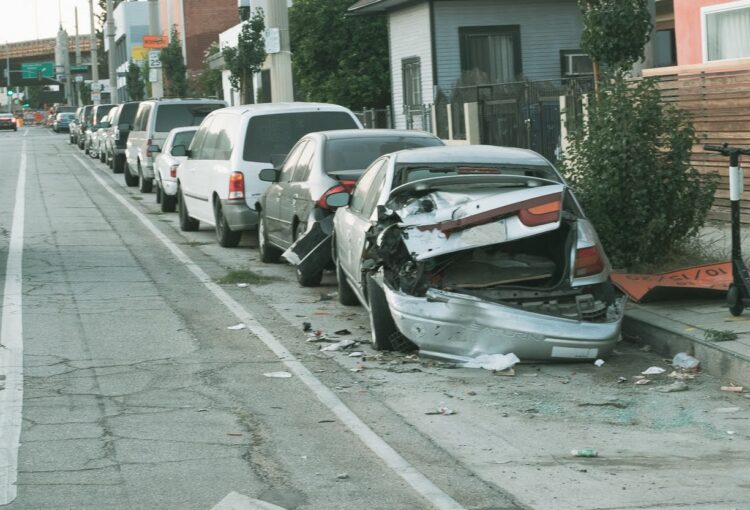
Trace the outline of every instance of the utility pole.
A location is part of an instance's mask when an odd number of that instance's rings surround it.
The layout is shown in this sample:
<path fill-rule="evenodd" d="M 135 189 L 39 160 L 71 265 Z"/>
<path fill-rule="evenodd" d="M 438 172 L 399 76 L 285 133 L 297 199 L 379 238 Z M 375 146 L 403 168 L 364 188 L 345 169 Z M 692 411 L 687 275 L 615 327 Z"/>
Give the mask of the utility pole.
<path fill-rule="evenodd" d="M 94 16 L 93 0 L 89 0 L 90 14 L 90 32 L 91 58 L 92 80 L 92 103 L 96 105 L 100 104 L 100 91 L 98 67 L 98 56 Z"/>
<path fill-rule="evenodd" d="M 113 14 L 113 0 L 107 0 L 107 27 L 107 36 L 109 47 L 108 60 L 110 91 L 110 103 L 115 104 L 119 103 L 119 97 L 117 83 L 116 63 L 115 59 L 116 55 L 115 48 L 115 24 Z"/>
<path fill-rule="evenodd" d="M 161 35 L 161 31 L 159 21 L 159 0 L 149 0 L 149 31 L 150 35 Z M 164 94 L 163 89 L 162 68 L 156 68 L 154 69 L 150 69 L 149 72 L 155 74 L 155 81 L 152 82 L 152 96 L 155 98 L 162 98 Z"/>
<path fill-rule="evenodd" d="M 10 47 L 8 42 L 6 40 L 6 90 L 11 90 L 11 80 L 10 57 Z M 8 107 L 8 112 L 12 113 L 13 96 L 5 96 L 9 98 Z"/>
<path fill-rule="evenodd" d="M 290 102 L 294 100 L 291 61 L 290 40 L 288 10 L 287 0 L 268 0 L 268 11 L 266 17 L 266 25 L 271 30 L 278 30 L 280 43 L 279 52 L 269 53 L 270 63 L 271 102 Z"/>
<path fill-rule="evenodd" d="M 75 50 L 76 66 L 81 66 L 81 51 L 79 30 L 79 26 L 78 11 L 76 6 L 75 9 Z M 76 94 L 76 106 L 82 106 L 81 89 L 81 82 L 78 81 L 79 78 L 82 79 L 82 75 L 77 75 L 75 84 Z"/>

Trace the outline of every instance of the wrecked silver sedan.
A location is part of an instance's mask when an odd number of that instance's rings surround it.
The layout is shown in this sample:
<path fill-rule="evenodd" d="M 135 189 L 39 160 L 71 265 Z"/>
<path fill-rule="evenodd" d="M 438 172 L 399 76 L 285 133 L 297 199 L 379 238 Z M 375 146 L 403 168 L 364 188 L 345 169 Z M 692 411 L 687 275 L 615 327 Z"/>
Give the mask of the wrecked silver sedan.
<path fill-rule="evenodd" d="M 610 266 L 594 229 L 560 175 L 547 160 L 528 150 L 482 146 L 418 148 L 390 154 L 375 161 L 360 178 L 352 195 L 341 194 L 328 196 L 331 206 L 340 206 L 335 216 L 333 250 L 339 284 L 339 299 L 344 305 L 364 304 L 370 311 L 373 346 L 377 349 L 401 349 L 413 344 L 424 354 L 462 362 L 483 355 L 514 353 L 523 361 L 558 359 L 593 359 L 607 354 L 619 338 L 625 299 L 616 297 L 609 279 Z"/>

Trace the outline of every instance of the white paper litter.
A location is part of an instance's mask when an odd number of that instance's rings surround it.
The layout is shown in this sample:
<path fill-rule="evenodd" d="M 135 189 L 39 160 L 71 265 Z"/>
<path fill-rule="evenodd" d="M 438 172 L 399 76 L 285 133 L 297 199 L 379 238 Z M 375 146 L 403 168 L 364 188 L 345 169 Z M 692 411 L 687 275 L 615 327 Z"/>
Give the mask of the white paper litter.
<path fill-rule="evenodd" d="M 356 344 L 356 341 L 352 340 L 344 340 L 339 342 L 323 347 L 319 350 L 324 351 L 338 351 L 352 346 Z"/>
<path fill-rule="evenodd" d="M 266 373 L 262 374 L 266 377 L 273 378 L 291 378 L 292 374 L 288 372 L 280 371 L 281 372 L 276 372 Z"/>
<path fill-rule="evenodd" d="M 601 359 L 598 359 L 594 361 L 594 365 L 595 365 L 598 367 L 600 367 L 604 365 L 605 363 L 605 361 Z"/>
<path fill-rule="evenodd" d="M 521 360 L 513 353 L 508 354 L 503 354 L 481 355 L 475 358 L 471 361 L 463 364 L 462 367 L 467 368 L 482 368 L 488 370 L 501 371 L 512 367 Z"/>
<path fill-rule="evenodd" d="M 235 285 L 239 288 L 246 288 L 250 285 L 246 283 L 238 283 Z"/>
<path fill-rule="evenodd" d="M 364 354 L 364 352 L 360 351 L 356 351 L 349 354 L 349 357 L 362 357 Z"/>
<path fill-rule="evenodd" d="M 662 374 L 667 371 L 666 370 L 662 368 L 654 366 L 652 366 L 642 372 L 640 372 L 644 375 L 657 375 Z"/>
<path fill-rule="evenodd" d="M 239 323 L 239 324 L 232 326 L 227 327 L 227 329 L 232 330 L 242 330 L 247 328 L 247 326 L 243 323 Z"/>

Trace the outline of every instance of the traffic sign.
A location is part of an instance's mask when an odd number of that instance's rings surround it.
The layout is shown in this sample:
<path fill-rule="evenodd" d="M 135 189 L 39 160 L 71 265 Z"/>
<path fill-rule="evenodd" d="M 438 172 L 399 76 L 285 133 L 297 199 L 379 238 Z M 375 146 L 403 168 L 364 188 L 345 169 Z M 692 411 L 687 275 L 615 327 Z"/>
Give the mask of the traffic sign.
<path fill-rule="evenodd" d="M 158 49 L 165 48 L 169 44 L 168 37 L 164 36 L 150 35 L 144 35 L 143 38 L 143 47 L 151 49 Z"/>
<path fill-rule="evenodd" d="M 137 61 L 145 61 L 148 57 L 148 50 L 141 46 L 134 46 L 131 50 L 131 56 L 132 60 Z"/>
<path fill-rule="evenodd" d="M 160 59 L 160 50 L 149 50 L 149 68 L 162 68 L 162 63 Z"/>
<path fill-rule="evenodd" d="M 21 67 L 22 75 L 22 79 L 33 80 L 38 79 L 40 75 L 45 78 L 53 79 L 55 77 L 54 62 L 38 62 L 36 63 L 22 63 Z"/>
<path fill-rule="evenodd" d="M 90 66 L 86 65 L 78 65 L 76 66 L 71 66 L 70 69 L 71 73 L 84 73 L 88 72 Z"/>

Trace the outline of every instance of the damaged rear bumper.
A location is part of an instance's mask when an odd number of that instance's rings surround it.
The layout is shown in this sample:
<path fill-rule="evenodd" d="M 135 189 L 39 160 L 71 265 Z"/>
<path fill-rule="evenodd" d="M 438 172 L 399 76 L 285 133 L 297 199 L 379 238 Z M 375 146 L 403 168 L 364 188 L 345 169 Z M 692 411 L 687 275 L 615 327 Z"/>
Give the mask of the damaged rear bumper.
<path fill-rule="evenodd" d="M 332 263 L 332 247 L 333 215 L 328 215 L 314 222 L 309 230 L 286 250 L 282 255 L 285 260 L 296 267 L 303 274 L 313 274 L 322 271 Z"/>
<path fill-rule="evenodd" d="M 433 289 L 428 291 L 426 297 L 416 297 L 391 289 L 388 285 L 384 285 L 385 294 L 394 320 L 399 330 L 419 347 L 422 354 L 459 361 L 464 361 L 485 354 L 501 354 L 514 353 L 523 361 L 548 360 L 595 359 L 608 354 L 619 339 L 624 312 L 626 297 L 617 300 L 608 308 L 606 321 L 593 322 L 531 312 L 465 295 Z"/>

